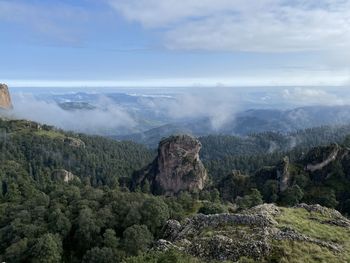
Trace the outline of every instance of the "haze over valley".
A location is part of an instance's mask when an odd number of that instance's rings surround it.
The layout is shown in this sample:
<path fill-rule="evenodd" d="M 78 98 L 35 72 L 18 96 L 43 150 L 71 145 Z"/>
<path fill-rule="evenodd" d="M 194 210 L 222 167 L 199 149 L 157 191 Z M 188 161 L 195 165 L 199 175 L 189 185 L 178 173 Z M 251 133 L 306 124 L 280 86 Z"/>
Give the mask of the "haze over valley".
<path fill-rule="evenodd" d="M 52 125 L 65 130 L 112 137 L 118 139 L 129 139 L 149 145 L 156 146 L 159 140 L 172 134 L 187 133 L 197 136 L 213 134 L 245 136 L 254 133 L 269 131 L 288 133 L 307 128 L 328 125 L 344 125 L 349 123 L 350 117 L 346 87 L 330 88 L 304 87 L 269 87 L 219 88 L 193 88 L 151 88 L 102 90 L 97 88 L 84 89 L 66 92 L 67 88 L 58 90 L 47 88 L 40 92 L 28 90 L 24 88 L 14 88 L 12 94 L 14 109 L 10 114 L 17 118 L 31 120 Z"/>

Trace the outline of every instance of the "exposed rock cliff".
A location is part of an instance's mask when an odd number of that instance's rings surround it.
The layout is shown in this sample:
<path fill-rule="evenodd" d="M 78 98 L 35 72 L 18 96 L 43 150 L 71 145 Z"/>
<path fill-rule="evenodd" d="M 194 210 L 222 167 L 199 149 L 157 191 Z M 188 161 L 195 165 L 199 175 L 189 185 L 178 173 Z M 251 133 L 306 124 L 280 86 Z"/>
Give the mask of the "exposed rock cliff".
<path fill-rule="evenodd" d="M 64 142 L 68 144 L 69 146 L 77 148 L 85 148 L 86 145 L 85 144 L 83 141 L 77 138 L 70 137 L 66 137 L 64 140 Z"/>
<path fill-rule="evenodd" d="M 77 177 L 72 173 L 66 170 L 62 169 L 58 170 L 57 170 L 52 173 L 52 179 L 56 181 L 61 181 L 67 183 L 68 183 L 74 180 L 79 180 L 79 178 Z"/>
<path fill-rule="evenodd" d="M 0 109 L 10 109 L 12 108 L 12 104 L 9 91 L 7 85 L 3 84 L 0 84 Z"/>
<path fill-rule="evenodd" d="M 321 170 L 337 159 L 338 156 L 341 149 L 337 144 L 335 144 L 328 147 L 332 150 L 331 151 L 325 158 L 324 157 L 321 161 L 314 163 L 307 164 L 305 169 L 308 171 L 313 172 L 318 171 L 316 170 Z"/>
<path fill-rule="evenodd" d="M 262 189 L 267 180 L 275 180 L 278 185 L 278 192 L 282 193 L 282 192 L 286 191 L 291 184 L 292 184 L 294 175 L 292 171 L 292 166 L 293 166 L 290 162 L 288 157 L 286 156 L 275 166 L 269 167 L 269 166 L 261 168 L 254 176 L 254 181 L 258 186 L 259 189 Z"/>
<path fill-rule="evenodd" d="M 195 215 L 194 217 L 185 219 L 182 223 L 175 220 L 168 221 L 163 230 L 163 238 L 156 243 L 154 249 L 159 250 L 175 249 L 183 251 L 197 257 L 201 258 L 205 261 L 216 260 L 223 261 L 227 260 L 237 262 L 242 257 L 253 259 L 259 262 L 273 262 L 276 251 L 281 252 L 281 244 L 284 242 L 292 247 L 301 245 L 314 247 L 320 250 L 326 250 L 330 253 L 340 257 L 345 254 L 346 247 L 341 239 L 332 239 L 324 236 L 321 232 L 325 229 L 330 230 L 339 228 L 339 231 L 343 231 L 345 238 L 350 231 L 349 225 L 350 221 L 335 210 L 326 208 L 316 205 L 311 206 L 304 204 L 294 208 L 280 208 L 272 204 L 264 204 L 238 214 Z M 303 224 L 309 226 L 305 229 Z"/>
<path fill-rule="evenodd" d="M 277 170 L 277 178 L 279 182 L 279 188 L 281 192 L 285 191 L 288 188 L 291 177 L 291 175 L 289 169 L 289 159 L 288 157 L 284 157 L 282 162 L 278 165 Z"/>
<path fill-rule="evenodd" d="M 172 195 L 182 191 L 188 191 L 195 192 L 203 189 L 208 178 L 207 173 L 202 162 L 199 158 L 199 152 L 201 148 L 201 143 L 196 139 L 187 135 L 178 135 L 162 140 L 159 145 L 157 158 L 146 168 L 137 174 L 134 178 L 134 187 L 138 185 L 144 185 L 147 181 L 149 182 L 153 193 L 158 194 Z"/>

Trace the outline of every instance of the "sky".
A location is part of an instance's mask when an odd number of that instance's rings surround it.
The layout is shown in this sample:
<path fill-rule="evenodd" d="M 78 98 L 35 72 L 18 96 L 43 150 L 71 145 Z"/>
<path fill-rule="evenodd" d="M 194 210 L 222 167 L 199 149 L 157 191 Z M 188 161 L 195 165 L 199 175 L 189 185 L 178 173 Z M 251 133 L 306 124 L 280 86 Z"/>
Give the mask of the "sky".
<path fill-rule="evenodd" d="M 350 82 L 350 0 L 205 0 L 4 0 L 0 0 L 0 82 L 5 82 L 12 86 L 44 87 L 49 86 L 92 86 L 145 87 L 218 86 L 347 86 Z"/>

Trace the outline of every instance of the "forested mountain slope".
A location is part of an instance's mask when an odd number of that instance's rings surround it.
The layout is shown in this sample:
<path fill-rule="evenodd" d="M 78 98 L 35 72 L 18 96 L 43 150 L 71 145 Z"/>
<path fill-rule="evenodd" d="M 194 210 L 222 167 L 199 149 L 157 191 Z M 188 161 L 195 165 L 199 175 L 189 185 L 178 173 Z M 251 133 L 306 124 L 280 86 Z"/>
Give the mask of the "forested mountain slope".
<path fill-rule="evenodd" d="M 117 184 L 153 162 L 155 154 L 144 147 L 130 142 L 118 142 L 105 138 L 69 133 L 32 122 L 1 119 L 0 124 L 0 261 L 11 262 L 153 262 L 219 262 L 225 259 L 238 262 L 346 262 L 350 259 L 349 220 L 334 210 L 324 208 L 316 204 L 338 209 L 345 215 L 350 214 L 350 165 L 350 137 L 345 137 L 346 130 L 338 134 L 333 131 L 321 133 L 322 129 L 305 131 L 299 147 L 289 152 L 289 141 L 273 133 L 260 134 L 239 142 L 235 137 L 209 137 L 204 140 L 206 163 L 210 180 L 201 191 L 181 191 L 169 197 L 152 195 L 150 185 L 145 183 L 131 189 Z M 193 158 L 186 158 L 187 153 L 194 152 L 196 161 L 201 144 L 186 144 L 186 152 L 183 143 L 170 144 L 171 154 L 166 151 L 160 151 L 176 159 L 176 152 L 183 159 L 173 160 L 177 167 L 184 166 L 189 168 Z M 269 154 L 263 153 L 276 140 L 282 148 Z M 308 150 L 312 145 L 329 144 Z M 188 175 L 183 175 L 183 180 L 193 175 L 190 169 Z M 278 204 L 260 206 L 264 202 Z M 328 144 L 333 140 L 342 142 Z M 245 168 L 238 171 L 232 168 Z M 310 205 L 299 205 L 304 202 Z"/>
<path fill-rule="evenodd" d="M 41 125 L 33 122 L 13 120 L 0 120 L 0 136 L 1 134 L 0 147 L 1 151 L 0 156 L 2 170 L 4 170 L 4 166 L 14 166 L 7 163 L 14 162 L 37 181 L 45 181 L 57 169 L 64 169 L 72 173 L 78 177 L 84 182 L 93 186 L 104 185 L 112 186 L 118 183 L 118 178 L 125 177 L 130 177 L 134 171 L 149 163 L 153 156 L 151 152 L 143 146 L 130 142 L 119 142 L 101 137 L 69 133 L 64 132 L 45 125 Z"/>

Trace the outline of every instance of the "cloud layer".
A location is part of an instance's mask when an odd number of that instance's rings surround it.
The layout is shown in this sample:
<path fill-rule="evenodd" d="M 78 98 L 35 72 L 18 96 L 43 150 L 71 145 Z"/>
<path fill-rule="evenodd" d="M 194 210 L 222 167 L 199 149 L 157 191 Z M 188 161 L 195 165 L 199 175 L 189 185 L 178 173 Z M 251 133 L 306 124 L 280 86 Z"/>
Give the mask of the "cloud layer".
<path fill-rule="evenodd" d="M 160 29 L 164 31 L 165 45 L 169 48 L 177 49 L 202 50 L 247 51 L 260 52 L 285 52 L 330 50 L 345 49 L 350 45 L 350 0 L 322 0 L 318 1 L 296 0 L 265 0 L 257 1 L 235 0 L 188 0 L 184 1 L 170 0 L 107 0 L 110 4 L 114 8 L 128 20 L 138 22 L 147 28 Z"/>
<path fill-rule="evenodd" d="M 54 102 L 48 102 L 37 99 L 31 94 L 15 94 L 13 98 L 14 109 L 10 113 L 13 117 L 21 119 L 27 119 L 55 126 L 62 129 L 93 134 L 111 135 L 126 132 L 132 131 L 137 125 L 134 119 L 122 108 L 103 96 L 99 96 L 98 104 L 104 106 L 93 110 L 84 110 L 68 111 L 64 110 Z"/>

